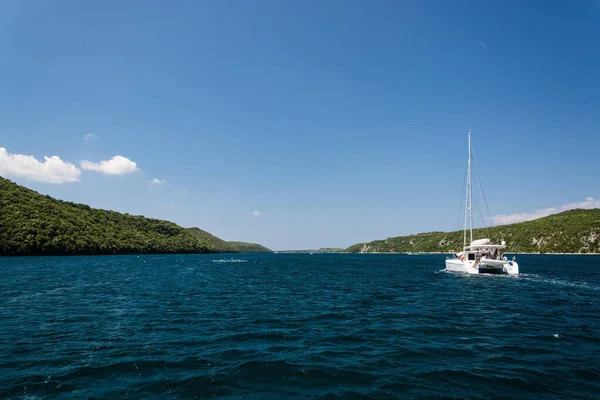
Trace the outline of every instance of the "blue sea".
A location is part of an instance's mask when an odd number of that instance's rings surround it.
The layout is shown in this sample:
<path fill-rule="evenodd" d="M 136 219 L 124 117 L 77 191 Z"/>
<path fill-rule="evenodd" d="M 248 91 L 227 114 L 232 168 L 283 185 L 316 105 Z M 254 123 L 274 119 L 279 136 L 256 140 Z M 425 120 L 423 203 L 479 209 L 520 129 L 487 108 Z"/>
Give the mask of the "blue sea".
<path fill-rule="evenodd" d="M 208 398 L 257 399 L 600 399 L 600 256 L 519 255 L 521 276 L 462 276 L 443 272 L 445 255 L 303 254 L 220 254 L 215 255 L 169 255 L 0 258 L 0 398 L 7 399 L 203 399 Z"/>

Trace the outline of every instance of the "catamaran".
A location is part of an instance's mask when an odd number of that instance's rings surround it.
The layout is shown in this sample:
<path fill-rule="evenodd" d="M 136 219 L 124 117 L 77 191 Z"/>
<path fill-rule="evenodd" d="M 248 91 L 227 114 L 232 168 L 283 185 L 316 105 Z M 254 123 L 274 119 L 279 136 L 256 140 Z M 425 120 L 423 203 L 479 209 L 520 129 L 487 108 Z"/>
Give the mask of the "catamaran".
<path fill-rule="evenodd" d="M 463 240 L 463 251 L 457 253 L 451 258 L 446 258 L 446 270 L 452 272 L 457 272 L 471 274 L 491 273 L 515 275 L 519 273 L 519 267 L 515 259 L 509 260 L 506 256 L 502 254 L 501 250 L 506 248 L 506 243 L 503 239 L 500 244 L 493 244 L 490 239 L 484 238 L 473 241 L 473 198 L 471 170 L 472 151 L 471 146 L 471 132 L 469 129 L 468 136 L 468 157 L 465 210 L 464 217 Z M 467 235 L 467 222 L 469 226 L 469 235 Z M 467 238 L 469 238 L 469 245 L 467 245 Z"/>

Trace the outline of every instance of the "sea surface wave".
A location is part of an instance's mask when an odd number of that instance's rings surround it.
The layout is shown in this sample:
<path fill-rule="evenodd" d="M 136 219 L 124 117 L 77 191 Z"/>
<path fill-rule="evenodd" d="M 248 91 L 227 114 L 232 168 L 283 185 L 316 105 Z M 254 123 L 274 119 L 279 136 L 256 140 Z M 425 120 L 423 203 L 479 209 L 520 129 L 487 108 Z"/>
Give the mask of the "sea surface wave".
<path fill-rule="evenodd" d="M 173 255 L 1 258 L 0 270 L 0 399 L 144 398 L 351 399 L 431 398 L 600 399 L 600 256 L 518 255 L 521 276 L 464 276 L 443 272 L 443 255 L 327 254 L 223 254 L 219 255 Z"/>

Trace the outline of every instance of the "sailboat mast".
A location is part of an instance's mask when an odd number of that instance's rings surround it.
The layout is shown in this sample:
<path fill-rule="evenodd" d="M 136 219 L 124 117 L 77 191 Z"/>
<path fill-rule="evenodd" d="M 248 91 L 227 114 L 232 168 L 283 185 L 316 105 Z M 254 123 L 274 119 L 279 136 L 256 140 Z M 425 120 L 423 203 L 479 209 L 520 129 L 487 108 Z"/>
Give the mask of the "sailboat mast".
<path fill-rule="evenodd" d="M 468 161 L 468 170 L 466 190 L 465 199 L 465 211 L 464 215 L 463 234 L 463 249 L 467 248 L 466 247 L 467 241 L 467 225 L 468 211 L 470 206 L 469 203 L 469 198 L 470 176 L 470 131 L 469 129 L 468 138 L 468 152 L 469 156 Z"/>
<path fill-rule="evenodd" d="M 468 137 L 468 198 L 469 204 L 468 208 L 469 212 L 469 221 L 470 239 L 470 243 L 474 242 L 473 241 L 473 224 L 472 201 L 472 190 L 471 167 L 471 131 L 469 128 Z"/>

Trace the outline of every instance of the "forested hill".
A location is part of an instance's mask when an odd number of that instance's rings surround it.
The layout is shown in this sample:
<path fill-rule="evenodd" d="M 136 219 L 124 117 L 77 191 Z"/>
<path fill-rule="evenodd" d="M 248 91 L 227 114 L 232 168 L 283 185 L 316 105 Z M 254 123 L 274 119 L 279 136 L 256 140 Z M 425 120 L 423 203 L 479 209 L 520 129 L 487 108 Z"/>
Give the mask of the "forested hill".
<path fill-rule="evenodd" d="M 238 242 L 227 242 L 197 228 L 183 228 L 171 222 L 92 208 L 86 205 L 62 201 L 43 195 L 0 177 L 0 255 L 50 255 L 105 254 L 168 253 L 191 253 L 271 251 L 257 244 Z"/>
<path fill-rule="evenodd" d="M 216 252 L 271 252 L 271 250 L 259 244 L 234 241 L 226 241 L 198 228 L 194 227 L 195 228 L 187 228 L 187 231 L 201 241 L 205 241 L 211 244 Z"/>
<path fill-rule="evenodd" d="M 526 253 L 600 253 L 600 209 L 576 209 L 530 221 L 481 229 L 474 230 L 474 239 L 489 238 L 498 243 L 503 239 L 508 243 L 505 252 Z M 389 238 L 385 240 L 378 240 L 367 243 L 360 243 L 349 247 L 346 251 L 353 252 L 445 252 L 462 250 L 463 242 L 463 230 L 453 232 L 434 232 Z"/>

